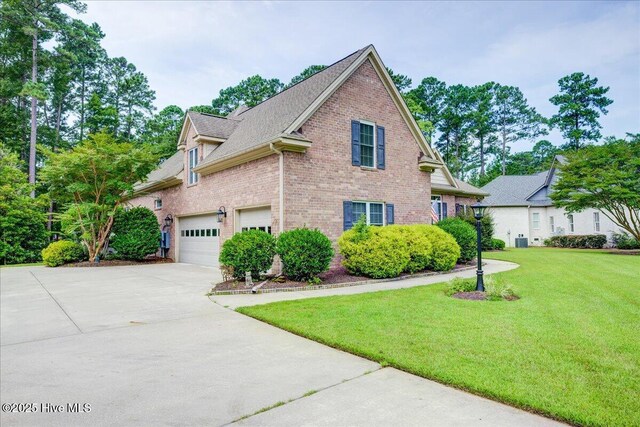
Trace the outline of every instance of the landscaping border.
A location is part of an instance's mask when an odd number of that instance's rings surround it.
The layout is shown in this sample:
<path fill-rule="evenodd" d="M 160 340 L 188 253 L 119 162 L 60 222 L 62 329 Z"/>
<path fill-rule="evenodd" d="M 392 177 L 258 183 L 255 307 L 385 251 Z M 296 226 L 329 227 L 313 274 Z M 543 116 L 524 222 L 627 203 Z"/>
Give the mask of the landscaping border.
<path fill-rule="evenodd" d="M 338 283 L 321 285 L 313 285 L 302 287 L 277 288 L 269 289 L 259 289 L 255 292 L 250 288 L 234 290 L 227 290 L 215 291 L 215 284 L 207 295 L 229 295 L 256 294 L 280 292 L 292 292 L 329 289 L 347 287 L 386 282 L 396 281 L 413 278 L 417 278 L 433 276 L 453 273 L 461 271 L 474 270 L 478 266 L 466 266 L 452 269 L 452 270 L 440 272 L 427 272 L 408 275 L 385 279 L 370 279 L 359 281 Z"/>

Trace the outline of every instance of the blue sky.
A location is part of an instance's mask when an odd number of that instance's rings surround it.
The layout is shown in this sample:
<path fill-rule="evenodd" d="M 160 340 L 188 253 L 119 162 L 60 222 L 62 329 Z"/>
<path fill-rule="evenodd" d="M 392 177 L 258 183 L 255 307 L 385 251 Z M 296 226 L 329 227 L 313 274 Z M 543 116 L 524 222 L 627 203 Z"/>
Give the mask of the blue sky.
<path fill-rule="evenodd" d="M 461 83 L 470 85 L 493 81 L 520 87 L 533 106 L 547 117 L 556 111 L 547 100 L 557 92 L 557 79 L 574 71 L 582 71 L 599 78 L 601 85 L 610 86 L 609 96 L 614 100 L 607 116 L 601 119 L 603 135 L 623 136 L 626 131 L 640 132 L 640 2 L 372 2 L 176 2 L 164 1 L 118 2 L 88 2 L 88 12 L 80 17 L 88 22 L 97 21 L 107 35 L 103 44 L 111 56 L 124 56 L 146 74 L 157 95 L 156 105 L 159 109 L 173 103 L 183 107 L 210 103 L 220 89 L 232 85 L 253 74 L 278 78 L 285 82 L 310 64 L 329 64 L 372 42 L 387 66 L 412 78 L 415 86 L 423 77 L 434 76 L 451 84 Z M 557 144 L 562 143 L 559 134 L 555 131 L 548 138 Z M 522 142 L 515 149 L 529 149 L 532 143 Z"/>

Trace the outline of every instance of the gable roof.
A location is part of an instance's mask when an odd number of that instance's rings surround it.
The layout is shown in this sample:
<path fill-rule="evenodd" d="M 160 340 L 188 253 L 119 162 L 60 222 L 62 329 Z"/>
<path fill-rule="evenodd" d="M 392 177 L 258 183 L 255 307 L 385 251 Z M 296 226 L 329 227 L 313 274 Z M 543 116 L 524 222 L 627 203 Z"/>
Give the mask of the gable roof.
<path fill-rule="evenodd" d="M 195 130 L 196 134 L 216 138 L 227 139 L 233 132 L 236 128 L 239 122 L 237 120 L 233 120 L 222 117 L 209 114 L 192 111 L 188 111 L 186 115 L 191 122 Z"/>
<path fill-rule="evenodd" d="M 370 45 L 359 50 L 253 107 L 244 111 L 239 111 L 228 119 L 237 123 L 234 129 L 226 140 L 201 161 L 196 170 L 203 170 L 209 165 L 241 154 L 268 144 L 284 137 L 311 143 L 297 132 L 302 125 L 346 80 L 365 60 L 370 59 L 408 123 L 420 145 L 423 152 L 441 165 L 441 162 L 427 143 L 383 65 L 373 46 Z"/>
<path fill-rule="evenodd" d="M 184 169 L 184 151 L 178 150 L 175 154 L 170 157 L 160 164 L 160 166 L 149 174 L 145 182 L 134 185 L 134 192 L 137 193 L 148 191 L 152 191 L 181 183 L 182 182 L 181 173 Z"/>
<path fill-rule="evenodd" d="M 481 188 L 491 195 L 484 200 L 484 203 L 490 206 L 528 206 L 539 203 L 528 199 L 543 186 L 547 177 L 548 171 L 544 171 L 533 175 L 509 175 L 499 176 Z"/>

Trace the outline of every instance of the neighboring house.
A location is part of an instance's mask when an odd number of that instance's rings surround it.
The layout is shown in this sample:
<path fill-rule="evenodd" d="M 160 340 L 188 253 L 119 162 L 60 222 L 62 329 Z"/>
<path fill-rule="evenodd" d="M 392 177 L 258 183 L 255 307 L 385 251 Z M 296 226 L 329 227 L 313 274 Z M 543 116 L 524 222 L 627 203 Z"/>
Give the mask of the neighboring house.
<path fill-rule="evenodd" d="M 241 107 L 225 118 L 194 112 L 187 112 L 178 143 L 178 152 L 150 174 L 147 181 L 136 186 L 136 196 L 130 203 L 155 209 L 161 223 L 170 214 L 174 219 L 170 254 L 176 261 L 217 266 L 221 243 L 236 232 L 251 229 L 259 229 L 275 234 L 298 227 L 318 228 L 334 242 L 344 230 L 351 228 L 361 215 L 365 215 L 368 223 L 378 225 L 391 224 L 432 223 L 432 197 L 439 218 L 453 213 L 487 193 L 452 177 L 439 155 L 428 144 L 372 45 L 360 50 L 252 108 Z"/>
<path fill-rule="evenodd" d="M 488 205 L 495 222 L 495 229 L 494 236 L 505 241 L 509 247 L 515 246 L 515 238 L 524 237 L 528 239 L 528 244 L 536 246 L 543 245 L 545 239 L 555 235 L 572 234 L 576 235 L 595 234 L 605 234 L 610 242 L 613 233 L 619 233 L 619 227 L 600 211 L 593 209 L 588 209 L 582 212 L 569 214 L 562 208 L 555 208 L 549 196 L 553 185 L 558 179 L 557 165 L 565 162 L 565 158 L 561 156 L 556 156 L 550 170 L 533 175 L 512 175 L 500 176 L 481 188 L 491 194 L 482 202 Z"/>

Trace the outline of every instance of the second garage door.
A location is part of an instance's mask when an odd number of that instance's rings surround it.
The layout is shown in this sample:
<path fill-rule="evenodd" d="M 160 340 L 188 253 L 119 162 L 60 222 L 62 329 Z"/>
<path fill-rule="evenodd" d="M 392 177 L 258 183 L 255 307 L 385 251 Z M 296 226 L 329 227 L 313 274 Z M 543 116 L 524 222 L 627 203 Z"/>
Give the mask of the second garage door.
<path fill-rule="evenodd" d="M 181 217 L 179 220 L 180 234 L 179 239 L 179 262 L 211 266 L 219 266 L 218 259 L 220 249 L 219 236 L 219 225 L 217 221 L 216 215 L 202 215 L 190 217 Z"/>
<path fill-rule="evenodd" d="M 239 227 L 238 231 L 245 231 L 255 229 L 261 230 L 271 234 L 272 230 L 271 223 L 272 221 L 270 207 L 263 207 L 261 208 L 252 208 L 239 210 Z"/>

